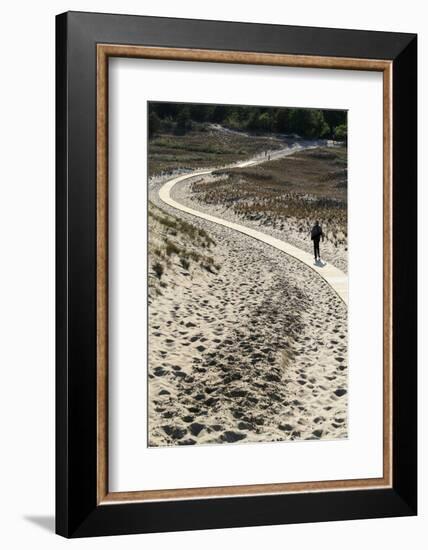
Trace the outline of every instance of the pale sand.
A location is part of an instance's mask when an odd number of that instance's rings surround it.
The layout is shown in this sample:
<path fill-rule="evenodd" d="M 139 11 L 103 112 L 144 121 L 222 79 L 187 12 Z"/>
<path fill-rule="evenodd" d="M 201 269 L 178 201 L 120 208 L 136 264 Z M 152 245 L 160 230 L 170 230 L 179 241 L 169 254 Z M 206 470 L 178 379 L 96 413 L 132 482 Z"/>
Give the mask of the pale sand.
<path fill-rule="evenodd" d="M 216 275 L 192 266 L 187 273 L 176 258 L 163 277 L 162 295 L 154 297 L 150 306 L 149 341 L 149 444 L 154 446 L 198 443 L 254 442 L 296 439 L 336 439 L 347 437 L 347 308 L 331 288 L 306 266 L 275 249 L 235 231 L 178 211 L 160 202 L 158 193 L 162 178 L 150 184 L 150 199 L 165 211 L 206 230 L 217 242 L 212 252 L 222 269 Z"/>

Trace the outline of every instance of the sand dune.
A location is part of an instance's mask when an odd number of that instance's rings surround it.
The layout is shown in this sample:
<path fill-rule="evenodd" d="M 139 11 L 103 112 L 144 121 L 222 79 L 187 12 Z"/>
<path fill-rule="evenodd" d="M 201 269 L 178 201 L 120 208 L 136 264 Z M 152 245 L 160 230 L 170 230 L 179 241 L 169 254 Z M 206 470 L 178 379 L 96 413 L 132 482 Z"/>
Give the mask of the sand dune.
<path fill-rule="evenodd" d="M 165 212 L 206 231 L 215 241 L 210 252 L 218 269 L 207 271 L 194 262 L 185 269 L 178 255 L 172 254 L 169 267 L 162 276 L 161 292 L 152 296 L 149 312 L 149 445 L 206 444 L 272 441 L 299 439 L 334 439 L 347 437 L 347 308 L 331 288 L 306 266 L 282 253 L 235 231 L 177 211 L 159 202 L 158 191 L 163 179 L 158 178 L 150 183 L 150 200 Z M 184 186 L 176 191 L 191 201 L 188 187 Z"/>

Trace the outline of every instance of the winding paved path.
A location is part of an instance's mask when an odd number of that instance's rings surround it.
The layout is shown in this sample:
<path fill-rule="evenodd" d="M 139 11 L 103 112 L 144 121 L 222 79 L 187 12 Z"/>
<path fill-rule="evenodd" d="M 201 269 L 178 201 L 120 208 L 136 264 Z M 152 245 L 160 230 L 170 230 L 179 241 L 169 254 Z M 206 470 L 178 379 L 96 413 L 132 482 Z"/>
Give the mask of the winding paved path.
<path fill-rule="evenodd" d="M 159 196 L 162 201 L 173 208 L 218 224 L 240 232 L 263 242 L 280 250 L 305 264 L 325 280 L 333 289 L 344 302 L 348 306 L 348 286 L 347 275 L 335 267 L 327 263 L 315 263 L 312 255 L 286 242 L 262 232 L 209 214 L 188 207 L 178 202 L 171 197 L 171 189 L 178 183 L 182 181 L 197 176 L 208 175 L 217 169 L 213 169 L 197 171 L 176 177 L 166 182 L 159 190 Z M 234 165 L 234 167 L 244 167 L 254 165 L 263 162 L 268 159 L 262 158 L 258 158 L 251 160 L 242 162 Z M 271 154 L 271 159 L 294 153 L 297 149 L 293 149 L 285 152 L 283 151 L 279 154 Z"/>

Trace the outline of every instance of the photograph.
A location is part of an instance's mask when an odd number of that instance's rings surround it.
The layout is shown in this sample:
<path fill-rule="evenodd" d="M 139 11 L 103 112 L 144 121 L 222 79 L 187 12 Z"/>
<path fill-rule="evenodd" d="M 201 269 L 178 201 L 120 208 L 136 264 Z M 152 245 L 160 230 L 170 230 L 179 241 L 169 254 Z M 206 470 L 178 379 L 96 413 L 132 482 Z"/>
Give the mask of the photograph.
<path fill-rule="evenodd" d="M 147 185 L 148 407 L 148 447 L 157 447 L 347 439 L 348 433 L 348 142 L 347 111 L 283 106 L 235 105 L 147 101 L 148 174 L 142 185 Z"/>
<path fill-rule="evenodd" d="M 262 530 L 262 539 L 287 528 L 286 540 L 299 544 L 315 524 L 311 545 L 319 545 L 320 533 L 338 549 L 348 539 L 353 549 L 384 535 L 384 522 L 389 520 L 390 550 L 406 545 L 409 529 L 395 527 L 417 521 L 418 507 L 418 302 L 418 132 L 417 101 L 419 20 L 412 11 L 369 7 L 372 29 L 367 29 L 367 10 L 327 10 L 317 2 L 282 17 L 263 5 L 254 17 L 229 3 L 224 18 L 200 3 L 190 10 L 180 5 L 173 13 L 159 12 L 159 2 L 146 14 L 65 11 L 55 16 L 55 40 L 48 34 L 45 54 L 55 43 L 55 58 L 46 54 L 46 78 L 55 69 L 55 99 L 33 87 L 40 100 L 19 102 L 18 109 L 33 110 L 43 123 L 26 126 L 49 132 L 54 128 L 41 106 L 55 108 L 55 164 L 50 172 L 56 186 L 48 205 L 56 213 L 48 232 L 55 263 L 55 280 L 35 281 L 35 298 L 46 284 L 55 294 L 36 309 L 23 299 L 23 315 L 9 315 L 21 328 L 30 311 L 52 310 L 56 338 L 51 340 L 55 370 L 54 385 L 43 383 L 55 401 L 55 434 L 50 430 L 54 412 L 37 421 L 55 448 L 55 461 L 43 459 L 40 466 L 54 473 L 55 533 L 66 538 L 100 537 L 164 533 L 167 542 L 180 531 L 209 537 L 223 529 L 228 542 L 235 528 Z M 49 221 L 39 208 L 47 172 L 39 179 L 31 177 L 46 139 L 31 139 L 29 162 L 12 161 L 9 189 L 16 189 L 21 214 L 5 225 L 28 242 L 37 223 Z M 42 264 L 17 246 L 10 264 L 21 293 L 29 267 Z M 30 372 L 40 381 L 31 339 L 26 345 L 20 329 L 18 345 L 11 346 L 12 367 L 18 350 L 30 349 Z M 375 531 L 356 528 L 360 536 L 349 536 L 349 520 L 369 520 Z M 46 402 L 16 367 L 30 401 Z M 19 63 L 28 70 L 8 72 L 29 83 L 34 64 Z M 34 210 L 32 232 L 21 226 L 27 208 Z M 45 522 L 29 504 L 27 525 Z M 43 482 L 35 493 L 40 500 L 47 485 L 37 466 L 35 480 Z M 28 165 L 30 177 L 16 179 L 17 169 Z M 17 133 L 16 109 L 12 113 L 10 139 Z M 414 548 L 424 525 L 411 530 Z M 10 520 L 11 532 L 23 533 L 22 524 Z M 23 201 L 22 184 L 25 180 L 31 196 Z M 43 502 L 53 510 L 52 490 Z M 16 294 L 5 286 L 16 310 Z"/>
<path fill-rule="evenodd" d="M 427 456 L 427 346 L 428 276 L 426 155 L 420 138 L 428 125 L 428 108 L 420 109 L 428 79 L 428 22 L 422 2 L 376 2 L 214 2 L 161 0 L 140 2 L 23 1 L 2 4 L 1 152 L 0 221 L 2 225 L 0 285 L 1 448 L 0 550 L 172 550 L 265 550 L 285 547 L 315 550 L 420 550 L 428 544 L 428 475 L 420 475 Z"/>

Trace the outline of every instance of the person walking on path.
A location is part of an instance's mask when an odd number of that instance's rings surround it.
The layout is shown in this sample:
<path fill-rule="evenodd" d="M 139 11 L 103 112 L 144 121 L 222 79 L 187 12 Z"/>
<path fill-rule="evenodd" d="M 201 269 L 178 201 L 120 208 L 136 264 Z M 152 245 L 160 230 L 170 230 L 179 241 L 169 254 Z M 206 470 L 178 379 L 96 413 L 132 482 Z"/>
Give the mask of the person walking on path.
<path fill-rule="evenodd" d="M 314 253 L 315 261 L 319 261 L 320 259 L 320 248 L 319 246 L 321 237 L 324 242 L 324 234 L 322 230 L 322 227 L 320 226 L 318 221 L 316 221 L 314 226 L 312 227 L 311 234 L 311 238 L 313 242 L 314 246 Z"/>

